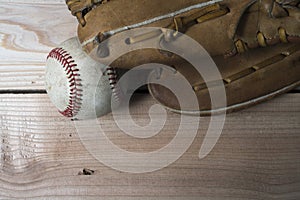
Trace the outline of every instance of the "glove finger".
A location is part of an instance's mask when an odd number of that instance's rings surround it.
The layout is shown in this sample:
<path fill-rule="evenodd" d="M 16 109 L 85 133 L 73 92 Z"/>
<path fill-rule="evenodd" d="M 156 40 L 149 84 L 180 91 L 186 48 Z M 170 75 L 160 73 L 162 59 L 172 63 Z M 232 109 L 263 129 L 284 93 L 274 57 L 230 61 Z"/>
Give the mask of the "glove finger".
<path fill-rule="evenodd" d="M 222 76 L 225 87 L 227 102 L 227 108 L 220 107 L 212 109 L 210 90 L 218 89 L 220 85 L 219 81 L 209 83 L 210 87 L 208 91 L 207 84 L 199 74 L 195 71 L 191 65 L 187 64 L 177 65 L 176 68 L 178 73 L 172 74 L 172 81 L 176 80 L 176 76 L 180 74 L 184 75 L 191 84 L 198 98 L 199 106 L 195 107 L 190 106 L 182 107 L 174 94 L 168 89 L 162 85 L 152 84 L 147 85 L 153 98 L 165 107 L 170 109 L 175 112 L 187 114 L 206 115 L 214 114 L 220 111 L 225 111 L 230 112 L 242 109 L 251 105 L 256 104 L 292 89 L 298 85 L 300 85 L 300 81 L 299 77 L 300 73 L 299 63 L 300 49 L 296 45 L 286 44 L 282 44 L 275 47 L 262 48 L 256 49 L 250 52 L 227 59 L 219 58 L 214 58 L 218 68 Z M 155 79 L 170 80 L 170 73 L 166 73 L 162 70 L 159 76 L 152 74 L 149 79 Z"/>
<path fill-rule="evenodd" d="M 83 26 L 85 26 L 86 22 L 83 16 L 82 12 L 76 12 L 75 15 L 76 16 L 79 23 Z"/>

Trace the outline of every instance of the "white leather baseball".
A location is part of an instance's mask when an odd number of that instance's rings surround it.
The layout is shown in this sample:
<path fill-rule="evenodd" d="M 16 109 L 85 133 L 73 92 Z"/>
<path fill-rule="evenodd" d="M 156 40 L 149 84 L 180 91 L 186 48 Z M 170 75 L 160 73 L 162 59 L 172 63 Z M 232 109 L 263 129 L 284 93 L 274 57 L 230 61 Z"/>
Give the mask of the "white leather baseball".
<path fill-rule="evenodd" d="M 113 71 L 107 71 L 112 69 L 92 59 L 83 51 L 77 38 L 75 37 L 62 43 L 59 47 L 52 50 L 49 54 L 47 59 L 45 80 L 46 84 L 46 89 L 51 101 L 63 115 L 75 119 L 88 119 L 102 116 L 110 112 L 111 110 L 112 87 L 116 80 L 116 76 Z"/>

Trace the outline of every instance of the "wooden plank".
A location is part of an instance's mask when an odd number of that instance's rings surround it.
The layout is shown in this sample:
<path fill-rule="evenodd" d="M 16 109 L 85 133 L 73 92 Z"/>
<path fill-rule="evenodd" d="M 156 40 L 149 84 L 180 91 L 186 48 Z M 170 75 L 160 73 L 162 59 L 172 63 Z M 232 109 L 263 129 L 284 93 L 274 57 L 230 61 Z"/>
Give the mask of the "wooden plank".
<path fill-rule="evenodd" d="M 70 37 L 76 36 L 77 21 L 69 12 L 66 5 L 61 1 L 50 1 L 45 5 L 46 1 L 41 1 L 42 3 L 37 4 L 36 1 L 23 1 L 25 3 L 17 3 L 22 1 L 5 1 L 1 0 L 0 15 L 0 90 L 44 89 L 44 69 L 46 57 L 51 49 Z"/>
<path fill-rule="evenodd" d="M 300 94 L 288 94 L 246 110 L 228 115 L 224 129 L 220 139 L 211 153 L 204 159 L 200 160 L 197 156 L 210 118 L 203 118 L 196 139 L 190 148 L 178 161 L 164 169 L 152 173 L 140 174 L 132 174 L 119 172 L 107 167 L 92 157 L 82 144 L 72 122 L 60 116 L 50 102 L 46 95 L 32 94 L 22 95 L 0 94 L 0 132 L 1 136 L 0 187 L 0 198 L 60 199 L 64 198 L 69 199 L 125 199 L 264 199 L 300 199 Z M 168 113 L 168 119 L 163 132 L 156 136 L 147 140 L 135 139 L 121 133 L 119 129 L 113 125 L 111 114 L 98 120 L 105 128 L 108 138 L 118 146 L 133 151 L 150 151 L 163 146 L 171 140 L 177 129 L 180 115 Z M 154 102 L 150 96 L 139 96 L 131 108 L 132 115 L 138 124 L 147 124 L 149 120 L 147 110 Z M 94 174 L 87 176 L 78 174 L 83 168 L 94 169 Z M 110 154 L 110 149 L 105 153 Z"/>

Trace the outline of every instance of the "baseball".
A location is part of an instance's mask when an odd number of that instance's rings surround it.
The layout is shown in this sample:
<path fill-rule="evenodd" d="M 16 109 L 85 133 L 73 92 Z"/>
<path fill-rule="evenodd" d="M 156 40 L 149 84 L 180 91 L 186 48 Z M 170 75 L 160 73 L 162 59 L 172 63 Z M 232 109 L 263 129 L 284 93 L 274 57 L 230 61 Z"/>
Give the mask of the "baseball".
<path fill-rule="evenodd" d="M 103 116 L 111 111 L 111 103 L 119 101 L 118 96 L 114 94 L 116 81 L 116 75 L 115 70 L 96 61 L 89 57 L 82 49 L 78 40 L 78 38 L 74 37 L 62 43 L 59 47 L 52 50 L 47 57 L 45 79 L 46 89 L 52 103 L 56 106 L 60 113 L 67 117 L 75 119 L 89 119 Z"/>

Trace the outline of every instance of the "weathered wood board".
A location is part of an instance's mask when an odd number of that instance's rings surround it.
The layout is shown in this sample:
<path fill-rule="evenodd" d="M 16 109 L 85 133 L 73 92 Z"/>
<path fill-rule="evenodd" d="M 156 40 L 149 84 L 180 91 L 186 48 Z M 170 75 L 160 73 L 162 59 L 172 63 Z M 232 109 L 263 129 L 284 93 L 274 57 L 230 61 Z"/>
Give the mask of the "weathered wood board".
<path fill-rule="evenodd" d="M 0 0 L 0 7 L 0 90 L 27 90 L 44 89 L 44 75 L 45 61 L 48 54 L 51 49 L 70 37 L 76 36 L 77 21 L 69 12 L 64 2 L 62 1 L 6 1 Z"/>
<path fill-rule="evenodd" d="M 50 102 L 46 95 L 34 94 L 20 95 L 0 94 L 0 147 L 1 151 L 0 170 L 0 199 L 14 198 L 45 199 L 169 199 L 283 199 L 300 199 L 300 94 L 287 94 L 270 101 L 240 112 L 228 115 L 224 129 L 220 139 L 211 153 L 201 161 L 198 157 L 199 149 L 203 141 L 209 118 L 203 118 L 196 139 L 190 148 L 178 161 L 167 167 L 155 172 L 143 174 L 131 174 L 116 171 L 106 166 L 91 156 L 82 144 L 72 122 L 60 116 Z M 180 115 L 168 113 L 168 119 L 163 132 L 155 137 L 147 140 L 134 139 L 122 133 L 112 124 L 111 115 L 101 118 L 99 123 L 104 126 L 108 137 L 117 145 L 125 149 L 138 152 L 154 150 L 167 144 L 173 137 L 180 119 Z M 148 109 L 154 102 L 150 96 L 139 96 L 131 109 L 132 115 L 138 124 L 145 125 L 149 122 Z M 77 175 L 85 168 L 95 170 L 93 175 Z M 131 167 L 131 163 L 124 163 Z M 105 153 L 110 154 L 110 149 Z"/>

